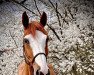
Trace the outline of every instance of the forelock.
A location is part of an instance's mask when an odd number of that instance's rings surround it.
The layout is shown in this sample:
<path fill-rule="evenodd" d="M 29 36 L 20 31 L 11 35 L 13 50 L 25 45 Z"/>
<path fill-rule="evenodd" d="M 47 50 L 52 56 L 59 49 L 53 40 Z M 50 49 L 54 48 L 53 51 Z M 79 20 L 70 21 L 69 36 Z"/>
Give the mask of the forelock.
<path fill-rule="evenodd" d="M 42 32 L 47 35 L 48 34 L 45 30 L 43 26 L 38 22 L 35 21 L 31 21 L 30 25 L 28 26 L 30 26 L 29 29 L 32 35 L 35 36 L 36 32 L 36 30 L 38 30 Z"/>

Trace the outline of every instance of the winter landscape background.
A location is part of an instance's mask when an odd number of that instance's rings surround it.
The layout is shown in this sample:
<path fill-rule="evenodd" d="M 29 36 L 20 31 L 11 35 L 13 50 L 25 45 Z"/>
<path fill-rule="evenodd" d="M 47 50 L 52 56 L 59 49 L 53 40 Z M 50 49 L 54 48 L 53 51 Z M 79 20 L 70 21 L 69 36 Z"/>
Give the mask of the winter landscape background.
<path fill-rule="evenodd" d="M 52 63 L 53 66 L 56 73 L 56 75 L 94 75 L 94 1 L 92 0 L 26 0 L 23 4 L 22 1 L 24 0 L 9 0 L 9 2 L 8 2 L 4 0 L 0 1 L 0 75 L 17 75 L 18 67 L 19 63 L 24 59 L 23 54 L 22 42 L 23 40 L 23 28 L 21 20 L 22 20 L 22 14 L 25 10 L 26 11 L 28 15 L 30 20 L 40 20 L 38 9 L 42 13 L 44 10 L 47 14 L 47 24 L 45 28 L 48 32 L 49 38 L 49 46 L 48 63 Z"/>

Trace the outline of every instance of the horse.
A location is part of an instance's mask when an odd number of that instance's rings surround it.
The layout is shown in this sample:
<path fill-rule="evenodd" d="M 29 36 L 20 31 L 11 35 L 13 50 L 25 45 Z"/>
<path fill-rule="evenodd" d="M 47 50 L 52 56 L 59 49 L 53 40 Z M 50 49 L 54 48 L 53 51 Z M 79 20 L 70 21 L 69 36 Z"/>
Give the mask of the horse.
<path fill-rule="evenodd" d="M 53 70 L 52 64 L 47 64 L 48 48 L 48 34 L 46 30 L 44 28 L 46 24 L 47 20 L 47 15 L 44 11 L 42 14 L 40 18 L 40 22 L 36 21 L 31 21 L 29 24 L 29 19 L 27 13 L 25 12 L 27 11 L 23 12 L 22 17 L 22 22 L 24 29 L 23 44 L 23 53 L 25 60 L 24 60 L 19 64 L 18 69 L 18 75 L 55 75 L 54 68 Z"/>

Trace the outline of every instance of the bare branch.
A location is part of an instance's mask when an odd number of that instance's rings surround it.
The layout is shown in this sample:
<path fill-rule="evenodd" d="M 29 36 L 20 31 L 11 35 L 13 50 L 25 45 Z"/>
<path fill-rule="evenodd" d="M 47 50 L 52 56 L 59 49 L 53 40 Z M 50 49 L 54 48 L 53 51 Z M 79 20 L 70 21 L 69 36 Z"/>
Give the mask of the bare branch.
<path fill-rule="evenodd" d="M 19 3 L 23 4 L 27 1 L 25 0 L 24 0 Z"/>
<path fill-rule="evenodd" d="M 72 14 L 70 9 L 69 8 L 68 6 L 67 9 L 68 10 L 70 15 L 71 15 L 72 19 L 74 19 L 73 14 Z"/>
<path fill-rule="evenodd" d="M 59 41 L 61 42 L 61 40 L 57 33 L 56 32 L 52 27 L 47 24 L 47 25 L 53 32 L 56 36 Z"/>
<path fill-rule="evenodd" d="M 49 0 L 49 1 L 54 9 L 55 10 L 65 23 L 69 24 L 61 14 L 58 10 L 56 11 L 56 9 L 52 2 L 50 1 L 52 0 Z"/>
<path fill-rule="evenodd" d="M 14 42 L 17 48 L 18 48 L 18 47 L 15 40 L 14 39 L 10 31 L 9 29 L 9 31 L 10 35 Z"/>
<path fill-rule="evenodd" d="M 55 7 L 53 3 L 52 4 L 51 0 L 49 0 L 49 1 L 54 9 L 55 9 Z"/>
<path fill-rule="evenodd" d="M 37 0 L 34 0 L 35 4 L 36 7 L 38 12 L 39 12 L 39 13 L 41 17 L 41 14 L 37 6 L 36 1 Z"/>
<path fill-rule="evenodd" d="M 58 8 L 57 10 L 58 6 L 56 2 L 56 11 L 55 9 L 58 20 L 60 27 L 61 25 L 60 19 L 58 13 Z"/>
<path fill-rule="evenodd" d="M 38 15 L 34 12 L 29 9 L 22 4 L 15 0 L 12 1 L 18 4 L 24 8 L 29 11 L 33 14 L 37 16 L 40 16 Z"/>

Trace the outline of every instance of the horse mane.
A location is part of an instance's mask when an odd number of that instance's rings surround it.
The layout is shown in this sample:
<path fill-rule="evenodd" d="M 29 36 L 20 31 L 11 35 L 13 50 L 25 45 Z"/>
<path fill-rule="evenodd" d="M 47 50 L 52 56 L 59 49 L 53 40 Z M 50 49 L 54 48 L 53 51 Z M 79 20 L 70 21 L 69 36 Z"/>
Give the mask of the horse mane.
<path fill-rule="evenodd" d="M 28 32 L 32 34 L 34 37 L 36 33 L 36 30 L 38 30 L 42 32 L 46 35 L 48 35 L 47 31 L 45 30 L 42 24 L 36 21 L 31 21 L 29 24 L 28 29 L 27 27 Z"/>

